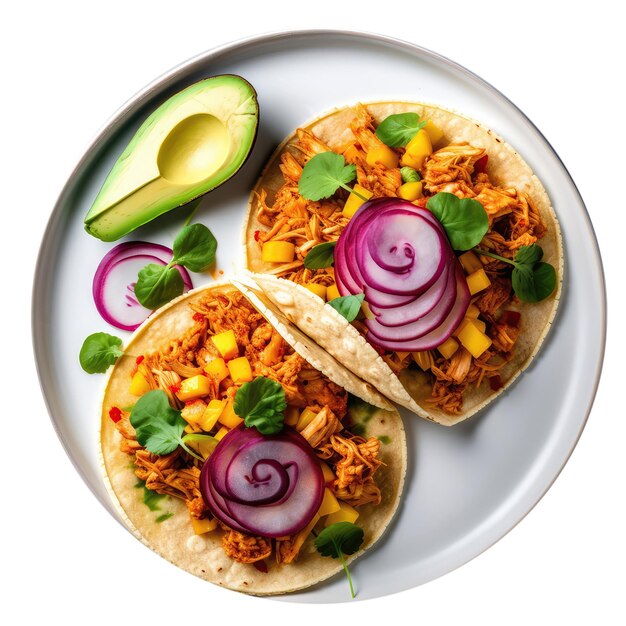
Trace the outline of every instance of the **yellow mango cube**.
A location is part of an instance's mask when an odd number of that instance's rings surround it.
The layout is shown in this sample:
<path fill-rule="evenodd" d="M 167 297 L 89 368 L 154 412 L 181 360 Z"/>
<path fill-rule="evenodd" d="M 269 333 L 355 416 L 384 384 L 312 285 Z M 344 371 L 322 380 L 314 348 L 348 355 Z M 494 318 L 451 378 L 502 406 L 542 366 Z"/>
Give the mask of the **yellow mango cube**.
<path fill-rule="evenodd" d="M 473 272 L 467 276 L 467 283 L 471 296 L 485 289 L 491 285 L 490 279 L 488 277 L 485 271 L 481 268 Z"/>
<path fill-rule="evenodd" d="M 333 284 L 327 287 L 327 299 L 328 301 L 332 300 L 341 296 L 341 295 L 336 285 L 337 284 Z"/>
<path fill-rule="evenodd" d="M 459 256 L 459 261 L 467 274 L 470 274 L 474 272 L 483 268 L 483 265 L 479 258 L 473 251 L 468 251 Z"/>
<path fill-rule="evenodd" d="M 408 166 L 418 170 L 422 168 L 425 160 L 432 152 L 432 144 L 428 134 L 423 127 L 416 134 L 407 145 L 405 153 L 402 158 L 401 163 L 404 166 Z"/>
<path fill-rule="evenodd" d="M 219 333 L 212 336 L 212 341 L 224 359 L 227 360 L 236 356 L 240 353 L 236 341 L 234 332 L 231 328 L 230 330 Z"/>
<path fill-rule="evenodd" d="M 342 211 L 344 216 L 348 218 L 351 218 L 365 201 L 354 193 L 351 193 L 348 197 Z M 372 193 L 358 184 L 353 185 L 353 191 L 368 199 L 372 197 Z"/>
<path fill-rule="evenodd" d="M 320 464 L 324 478 L 325 483 L 333 482 L 336 478 L 335 474 L 331 468 L 328 464 L 324 462 L 320 462 Z"/>
<path fill-rule="evenodd" d="M 466 312 L 465 316 L 469 318 L 476 319 L 477 319 L 480 313 L 480 311 L 476 305 L 472 304 L 470 304 Z"/>
<path fill-rule="evenodd" d="M 310 291 L 325 301 L 326 299 L 326 293 L 327 289 L 325 285 L 317 283 L 308 283 L 303 286 Z"/>
<path fill-rule="evenodd" d="M 366 155 L 366 161 L 370 166 L 379 165 L 392 169 L 398 166 L 399 157 L 392 149 L 382 143 L 381 145 L 370 149 Z"/>
<path fill-rule="evenodd" d="M 461 343 L 470 353 L 474 358 L 478 358 L 490 347 L 492 342 L 490 338 L 478 329 L 479 328 L 472 322 L 466 324 L 458 334 L 458 338 Z"/>
<path fill-rule="evenodd" d="M 212 399 L 204 410 L 198 421 L 199 424 L 203 431 L 210 432 L 217 422 L 227 403 L 227 400 Z"/>
<path fill-rule="evenodd" d="M 218 527 L 218 521 L 214 518 L 197 519 L 192 517 L 191 521 L 194 532 L 197 535 L 205 534 L 214 530 Z"/>
<path fill-rule="evenodd" d="M 290 405 L 285 410 L 283 413 L 284 417 L 284 424 L 292 427 L 296 426 L 300 416 L 300 412 L 298 408 Z"/>
<path fill-rule="evenodd" d="M 322 503 L 318 511 L 318 515 L 321 517 L 335 513 L 340 510 L 340 505 L 337 499 L 330 489 L 325 488 Z"/>
<path fill-rule="evenodd" d="M 402 184 L 398 190 L 398 196 L 405 200 L 412 201 L 416 200 L 422 196 L 422 191 L 423 187 L 421 181 L 414 182 L 409 182 Z"/>
<path fill-rule="evenodd" d="M 229 372 L 225 362 L 223 358 L 216 358 L 211 361 L 203 368 L 206 373 L 217 381 L 217 383 L 221 383 L 229 374 Z"/>
<path fill-rule="evenodd" d="M 486 324 L 483 320 L 477 319 L 469 319 L 469 321 L 475 325 L 482 333 L 486 333 Z"/>
<path fill-rule="evenodd" d="M 209 378 L 203 375 L 197 375 L 190 378 L 182 380 L 180 384 L 180 390 L 176 394 L 176 395 L 180 401 L 187 402 L 209 395 L 212 389 L 212 384 Z"/>
<path fill-rule="evenodd" d="M 199 426 L 194 424 L 194 425 L 189 424 L 184 428 L 184 432 L 189 434 L 198 433 L 202 432 L 202 430 Z"/>
<path fill-rule="evenodd" d="M 425 126 L 423 127 L 429 136 L 432 146 L 434 146 L 442 141 L 444 136 L 443 131 L 430 120 L 427 120 Z"/>
<path fill-rule="evenodd" d="M 219 441 L 230 431 L 230 429 L 225 427 L 221 427 L 213 437 Z"/>
<path fill-rule="evenodd" d="M 295 244 L 285 241 L 268 241 L 263 244 L 262 251 L 262 261 L 270 263 L 282 263 L 293 262 L 295 255 Z"/>
<path fill-rule="evenodd" d="M 227 362 L 228 369 L 233 382 L 237 384 L 251 381 L 253 378 L 252 370 L 248 358 L 246 356 L 235 358 Z"/>
<path fill-rule="evenodd" d="M 194 401 L 186 403 L 181 412 L 181 416 L 194 428 L 201 428 L 199 423 L 207 406 L 203 400 L 198 399 Z"/>
<path fill-rule="evenodd" d="M 308 407 L 307 407 L 301 412 L 300 416 L 296 425 L 296 429 L 299 433 L 319 414 Z"/>
<path fill-rule="evenodd" d="M 234 428 L 243 422 L 243 419 L 237 415 L 234 411 L 234 403 L 232 400 L 228 400 L 226 405 L 220 415 L 218 421 L 223 425 L 230 429 Z"/>
<path fill-rule="evenodd" d="M 452 337 L 450 337 L 438 347 L 437 346 L 437 350 L 441 353 L 443 357 L 447 359 L 451 358 L 458 349 L 460 344 Z"/>
<path fill-rule="evenodd" d="M 339 510 L 327 516 L 325 526 L 329 526 L 338 522 L 349 522 L 354 523 L 359 515 L 357 510 L 344 502 L 338 500 Z"/>
<path fill-rule="evenodd" d="M 149 383 L 140 371 L 137 371 L 133 376 L 131 381 L 130 388 L 130 393 L 136 396 L 141 396 L 151 390 Z"/>

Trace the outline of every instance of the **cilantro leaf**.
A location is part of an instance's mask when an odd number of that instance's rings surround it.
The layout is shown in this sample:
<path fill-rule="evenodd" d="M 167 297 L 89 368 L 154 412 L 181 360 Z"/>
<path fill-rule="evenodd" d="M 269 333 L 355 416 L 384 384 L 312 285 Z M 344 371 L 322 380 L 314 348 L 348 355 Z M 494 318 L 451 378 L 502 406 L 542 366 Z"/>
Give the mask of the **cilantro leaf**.
<path fill-rule="evenodd" d="M 309 160 L 304 167 L 298 185 L 298 190 L 301 196 L 309 200 L 315 201 L 331 197 L 340 186 L 352 194 L 353 190 L 346 185 L 356 177 L 356 167 L 353 163 L 346 166 L 344 156 L 331 152 L 325 152 L 316 155 Z"/>
<path fill-rule="evenodd" d="M 114 364 L 123 353 L 120 347 L 122 344 L 122 340 L 115 336 L 102 332 L 90 334 L 83 342 L 79 355 L 79 361 L 83 370 L 90 374 L 97 373 L 104 373 L 110 365 Z"/>
<path fill-rule="evenodd" d="M 337 241 L 332 241 L 319 244 L 311 248 L 304 260 L 304 266 L 308 269 L 319 269 L 331 267 L 334 262 L 334 249 L 336 245 Z"/>
<path fill-rule="evenodd" d="M 542 248 L 536 244 L 520 247 L 513 260 L 501 256 L 486 250 L 476 249 L 477 253 L 486 256 L 491 257 L 513 266 L 511 278 L 514 292 L 521 301 L 532 303 L 538 302 L 548 297 L 555 289 L 557 280 L 555 268 L 551 265 L 541 261 L 543 254 Z"/>
<path fill-rule="evenodd" d="M 184 290 L 184 283 L 179 270 L 170 264 L 166 266 L 155 264 L 148 264 L 139 271 L 138 279 L 134 287 L 134 292 L 140 304 L 149 309 L 154 310 L 162 306 L 174 298 L 182 294 Z"/>
<path fill-rule="evenodd" d="M 254 381 L 243 384 L 236 392 L 234 403 L 234 412 L 244 420 L 246 427 L 255 427 L 261 434 L 268 435 L 282 431 L 284 418 L 283 413 L 287 406 L 284 389 L 279 383 L 263 376 L 259 376 Z"/>
<path fill-rule="evenodd" d="M 150 391 L 141 396 L 133 407 L 130 417 L 130 421 L 136 432 L 138 442 L 153 454 L 164 455 L 171 453 L 180 445 L 191 455 L 201 460 L 203 459 L 189 449 L 183 440 L 182 435 L 187 424 L 180 412 L 171 407 L 166 393 L 160 389 Z"/>
<path fill-rule="evenodd" d="M 205 225 L 198 223 L 184 226 L 177 236 L 173 244 L 174 262 L 185 267 L 194 272 L 201 272 L 205 270 L 215 261 L 215 257 L 217 246 L 217 240 L 209 229 Z"/>
<path fill-rule="evenodd" d="M 348 322 L 352 322 L 357 317 L 364 299 L 364 294 L 359 294 L 355 295 L 342 296 L 331 300 L 327 303 L 340 313 Z"/>
<path fill-rule="evenodd" d="M 435 216 L 443 226 L 453 249 L 461 251 L 468 250 L 479 244 L 489 227 L 489 222 L 487 214 L 483 206 L 476 200 L 467 198 L 460 199 L 452 193 L 440 192 L 429 198 L 426 206 Z"/>
<path fill-rule="evenodd" d="M 426 122 L 420 122 L 420 118 L 418 114 L 413 112 L 406 112 L 408 113 L 392 114 L 385 118 L 379 125 L 376 130 L 376 136 L 384 143 L 388 146 L 393 148 L 406 146 L 411 139 L 416 135 L 418 131 L 426 125 Z"/>
<path fill-rule="evenodd" d="M 359 550 L 364 540 L 364 532 L 362 528 L 351 522 L 337 522 L 327 527 L 319 533 L 314 542 L 318 552 L 323 556 L 340 559 L 344 570 L 348 579 L 352 598 L 355 597 L 352 581 L 344 556 L 353 554 Z"/>

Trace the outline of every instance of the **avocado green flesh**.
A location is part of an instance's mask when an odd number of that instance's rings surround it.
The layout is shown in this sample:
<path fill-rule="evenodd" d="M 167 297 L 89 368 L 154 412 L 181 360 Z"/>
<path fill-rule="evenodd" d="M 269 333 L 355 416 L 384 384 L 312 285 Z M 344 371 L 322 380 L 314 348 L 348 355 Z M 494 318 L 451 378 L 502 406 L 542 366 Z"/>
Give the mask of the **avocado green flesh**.
<path fill-rule="evenodd" d="M 85 219 L 85 228 L 92 235 L 104 241 L 114 241 L 165 212 L 182 205 L 215 188 L 235 174 L 245 161 L 252 147 L 256 135 L 258 119 L 258 105 L 254 89 L 243 78 L 232 75 L 222 75 L 203 80 L 172 96 L 146 119 L 111 170 Z"/>

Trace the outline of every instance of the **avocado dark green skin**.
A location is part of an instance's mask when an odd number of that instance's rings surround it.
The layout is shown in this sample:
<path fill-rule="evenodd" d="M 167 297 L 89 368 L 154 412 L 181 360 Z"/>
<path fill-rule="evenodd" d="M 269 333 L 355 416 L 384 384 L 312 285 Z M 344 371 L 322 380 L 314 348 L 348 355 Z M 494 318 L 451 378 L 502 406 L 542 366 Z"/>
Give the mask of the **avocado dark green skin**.
<path fill-rule="evenodd" d="M 259 111 L 256 91 L 245 79 L 236 75 L 220 75 L 196 82 L 168 99 L 155 110 L 142 124 L 111 170 L 85 219 L 85 229 L 92 235 L 104 241 L 114 241 L 164 213 L 189 202 L 216 188 L 234 176 L 250 156 L 257 135 Z M 227 157 L 221 166 L 204 179 L 190 183 L 179 180 L 167 180 L 159 169 L 162 154 L 160 150 L 177 128 L 196 116 L 200 118 L 217 119 L 225 129 L 229 140 Z M 169 160 L 176 166 L 176 158 Z M 221 107 L 220 102 L 229 103 Z"/>

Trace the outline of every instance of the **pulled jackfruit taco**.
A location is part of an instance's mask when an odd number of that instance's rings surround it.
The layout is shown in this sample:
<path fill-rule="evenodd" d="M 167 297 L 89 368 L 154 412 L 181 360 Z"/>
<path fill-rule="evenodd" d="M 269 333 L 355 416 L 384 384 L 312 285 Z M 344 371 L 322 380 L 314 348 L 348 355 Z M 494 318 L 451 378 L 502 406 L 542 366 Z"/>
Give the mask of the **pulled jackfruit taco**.
<path fill-rule="evenodd" d="M 287 317 L 343 364 L 394 401 L 425 418 L 450 426 L 470 417 L 500 395 L 533 360 L 547 334 L 559 304 L 563 271 L 563 253 L 559 225 L 544 187 L 518 153 L 502 139 L 480 123 L 440 107 L 409 102 L 381 102 L 340 109 L 301 128 L 283 142 L 271 158 L 252 193 L 244 233 L 246 267 L 264 275 L 257 280 Z M 299 285 L 295 291 L 285 285 L 288 281 Z"/>
<path fill-rule="evenodd" d="M 208 581 L 235 590 L 258 595 L 286 593 L 308 587 L 341 571 L 343 558 L 331 558 L 313 542 L 339 526 L 361 539 L 344 552 L 348 563 L 382 537 L 398 506 L 407 464 L 406 440 L 401 418 L 385 398 L 338 363 L 274 311 L 255 283 L 222 283 L 191 291 L 157 311 L 135 332 L 112 371 L 106 387 L 102 409 L 101 449 L 105 482 L 120 516 L 137 538 L 172 563 Z"/>

